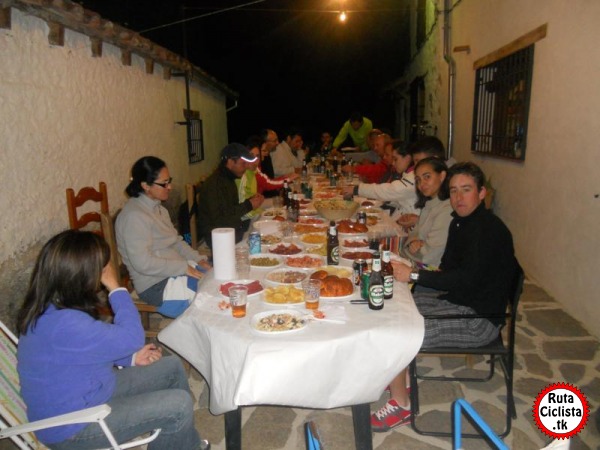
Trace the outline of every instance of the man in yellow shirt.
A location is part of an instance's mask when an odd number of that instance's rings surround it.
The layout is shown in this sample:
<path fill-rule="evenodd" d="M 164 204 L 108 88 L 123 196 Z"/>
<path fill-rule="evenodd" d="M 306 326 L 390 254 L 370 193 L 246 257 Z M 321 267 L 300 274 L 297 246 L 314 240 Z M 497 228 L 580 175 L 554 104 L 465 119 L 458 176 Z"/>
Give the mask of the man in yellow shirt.
<path fill-rule="evenodd" d="M 346 141 L 347 137 L 350 136 L 356 148 L 356 151 L 365 151 L 369 150 L 367 139 L 369 133 L 373 128 L 372 121 L 364 116 L 360 113 L 355 111 L 351 115 L 348 121 L 345 122 L 338 134 L 333 143 L 333 150 L 335 150 Z"/>

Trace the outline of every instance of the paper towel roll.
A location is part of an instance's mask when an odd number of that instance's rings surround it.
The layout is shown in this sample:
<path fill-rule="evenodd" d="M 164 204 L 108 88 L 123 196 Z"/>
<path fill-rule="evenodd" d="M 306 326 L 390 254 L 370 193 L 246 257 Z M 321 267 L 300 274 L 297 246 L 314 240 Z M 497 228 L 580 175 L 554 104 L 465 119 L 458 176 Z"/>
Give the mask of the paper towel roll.
<path fill-rule="evenodd" d="M 214 278 L 218 280 L 233 280 L 236 276 L 235 251 L 235 230 L 232 228 L 216 228 L 211 231 L 212 237 L 212 247 L 214 274 Z"/>

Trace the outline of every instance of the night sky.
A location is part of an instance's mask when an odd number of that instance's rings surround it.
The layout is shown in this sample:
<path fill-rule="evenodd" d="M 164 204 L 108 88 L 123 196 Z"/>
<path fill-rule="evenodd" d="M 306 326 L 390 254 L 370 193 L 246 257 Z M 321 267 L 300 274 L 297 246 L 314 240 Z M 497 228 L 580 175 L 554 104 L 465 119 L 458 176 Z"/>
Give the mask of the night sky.
<path fill-rule="evenodd" d="M 246 137 L 265 127 L 273 128 L 281 134 L 289 127 L 298 126 L 305 131 L 305 141 L 312 141 L 322 129 L 329 129 L 334 135 L 353 109 L 359 110 L 374 121 L 375 126 L 389 128 L 393 127 L 393 112 L 390 97 L 381 94 L 383 86 L 400 77 L 408 58 L 408 16 L 405 2 L 401 0 L 342 0 L 349 14 L 346 23 L 340 23 L 336 12 L 340 10 L 340 0 L 267 0 L 236 10 L 213 14 L 231 6 L 248 4 L 251 0 L 90 0 L 79 1 L 85 8 L 98 12 L 103 18 L 116 22 L 181 55 L 187 51 L 187 58 L 240 94 L 239 107 L 228 113 L 230 141 L 245 141 Z M 150 31 L 142 31 L 182 19 L 214 13 L 209 16 Z"/>

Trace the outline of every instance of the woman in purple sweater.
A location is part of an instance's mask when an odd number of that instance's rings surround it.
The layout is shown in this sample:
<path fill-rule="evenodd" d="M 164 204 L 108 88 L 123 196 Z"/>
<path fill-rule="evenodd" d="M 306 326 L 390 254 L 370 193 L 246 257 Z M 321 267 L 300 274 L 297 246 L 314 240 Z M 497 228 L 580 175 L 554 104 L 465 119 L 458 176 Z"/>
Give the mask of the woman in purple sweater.
<path fill-rule="evenodd" d="M 162 357 L 161 350 L 152 344 L 144 345 L 144 333 L 138 313 L 127 290 L 119 287 L 114 269 L 109 263 L 109 247 L 102 238 L 92 233 L 69 230 L 56 235 L 43 248 L 36 263 L 24 304 L 18 315 L 18 330 L 21 334 L 18 349 L 18 367 L 22 396 L 25 401 L 29 420 L 33 421 L 108 403 L 113 410 L 106 420 L 116 439 L 122 443 L 158 427 L 162 430 L 157 439 L 149 445 L 148 449 L 207 449 L 211 444 L 201 440 L 194 426 L 193 405 L 185 372 L 178 357 Z M 111 447 L 98 423 L 60 426 L 36 432 L 39 439 L 50 448 L 75 450 Z M 103 285 L 109 292 L 109 301 L 114 313 L 113 324 L 98 320 L 96 308 L 100 301 L 97 295 Z"/>

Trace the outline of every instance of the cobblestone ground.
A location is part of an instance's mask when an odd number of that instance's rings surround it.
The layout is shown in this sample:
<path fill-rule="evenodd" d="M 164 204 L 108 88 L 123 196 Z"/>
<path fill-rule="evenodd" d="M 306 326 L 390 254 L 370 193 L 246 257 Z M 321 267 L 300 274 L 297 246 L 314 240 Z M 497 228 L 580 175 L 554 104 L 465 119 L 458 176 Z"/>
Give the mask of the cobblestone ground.
<path fill-rule="evenodd" d="M 600 400 L 600 359 L 599 342 L 584 329 L 581 324 L 565 313 L 560 305 L 534 284 L 526 284 L 521 300 L 516 344 L 515 391 L 517 414 L 512 430 L 505 442 L 511 449 L 526 450 L 540 449 L 551 441 L 537 429 L 532 417 L 532 406 L 535 397 L 548 383 L 562 381 L 575 384 L 582 390 L 590 403 L 592 415 L 585 429 L 571 441 L 571 449 L 600 449 L 600 434 L 596 424 Z M 289 449 L 304 449 L 303 425 L 308 419 L 316 422 L 326 449 L 354 449 L 351 410 L 347 408 L 326 411 L 279 407 L 248 407 L 243 409 L 243 446 L 244 450 Z M 458 397 L 465 397 L 493 428 L 502 429 L 504 425 L 504 406 L 505 392 L 503 378 L 498 371 L 489 383 L 420 382 L 421 413 L 418 419 L 422 428 L 445 429 L 450 430 L 450 403 Z M 420 436 L 407 426 L 384 433 L 373 433 L 374 449 L 447 449 L 452 447 L 451 439 L 440 439 Z M 210 440 L 216 450 L 225 449 L 223 417 L 211 415 L 208 409 L 208 391 L 201 377 L 192 369 L 190 377 L 192 389 L 198 398 L 197 423 L 204 437 Z M 421 359 L 419 367 L 427 371 L 442 371 L 455 374 L 487 370 L 483 357 L 476 361 L 472 369 L 467 369 L 464 358 L 447 358 L 429 357 Z M 462 442 L 465 449 L 489 448 L 482 440 L 467 439 Z M 372 410 L 379 408 L 388 398 L 384 393 L 379 401 L 371 405 Z"/>

